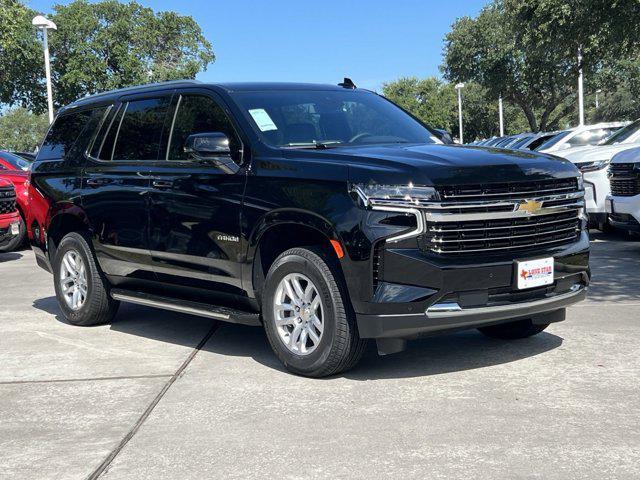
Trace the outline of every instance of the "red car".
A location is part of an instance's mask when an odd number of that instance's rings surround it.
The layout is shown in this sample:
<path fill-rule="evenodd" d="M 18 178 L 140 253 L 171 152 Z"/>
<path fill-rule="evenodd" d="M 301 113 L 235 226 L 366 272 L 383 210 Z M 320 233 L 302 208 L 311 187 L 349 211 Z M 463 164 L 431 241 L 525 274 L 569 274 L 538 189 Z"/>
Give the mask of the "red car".
<path fill-rule="evenodd" d="M 28 211 L 29 197 L 26 183 L 28 179 L 28 170 L 30 166 L 30 162 L 19 156 L 5 151 L 0 151 L 0 179 L 13 183 L 15 190 L 17 204 L 17 208 L 19 215 L 19 233 L 8 243 L 0 247 L 0 251 L 10 251 L 14 250 L 23 244 L 26 239 L 27 227 L 26 220 Z"/>
<path fill-rule="evenodd" d="M 27 225 L 26 221 L 29 208 L 29 194 L 26 183 L 29 178 L 29 168 L 31 164 L 28 160 L 9 152 L 0 151 L 0 179 L 7 180 L 12 183 L 16 191 L 18 212 L 20 215 L 20 232 L 9 244 L 0 247 L 0 252 L 9 252 L 19 247 L 25 242 L 27 234 Z"/>
<path fill-rule="evenodd" d="M 19 235 L 20 231 L 20 216 L 17 210 L 16 197 L 13 185 L 8 181 L 0 178 L 0 252 L 6 251 L 10 251 L 8 247 L 14 244 L 15 240 Z"/>

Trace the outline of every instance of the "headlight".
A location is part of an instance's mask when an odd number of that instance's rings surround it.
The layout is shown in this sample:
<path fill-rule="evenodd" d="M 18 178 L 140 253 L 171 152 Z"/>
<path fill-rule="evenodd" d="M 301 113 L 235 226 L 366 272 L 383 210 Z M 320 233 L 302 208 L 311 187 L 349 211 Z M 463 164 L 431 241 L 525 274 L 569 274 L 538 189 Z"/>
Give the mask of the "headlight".
<path fill-rule="evenodd" d="M 589 162 L 585 162 L 576 164 L 577 168 L 582 172 L 588 172 L 600 170 L 608 166 L 611 160 L 606 159 L 604 160 L 595 161 Z"/>
<path fill-rule="evenodd" d="M 406 207 L 413 208 L 429 202 L 440 200 L 437 192 L 433 187 L 415 186 L 411 184 L 405 185 L 355 185 L 354 190 L 366 206 L 379 206 Z"/>

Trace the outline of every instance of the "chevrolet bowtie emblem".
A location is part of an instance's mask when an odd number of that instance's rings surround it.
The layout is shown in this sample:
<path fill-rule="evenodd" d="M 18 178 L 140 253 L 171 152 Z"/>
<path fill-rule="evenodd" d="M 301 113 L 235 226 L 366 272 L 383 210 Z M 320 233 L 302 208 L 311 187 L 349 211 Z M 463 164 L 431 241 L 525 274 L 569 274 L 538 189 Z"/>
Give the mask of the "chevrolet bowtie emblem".
<path fill-rule="evenodd" d="M 534 200 L 527 200 L 519 204 L 517 210 L 522 211 L 523 211 L 529 214 L 533 214 L 541 210 L 542 206 L 542 202 L 538 202 Z"/>

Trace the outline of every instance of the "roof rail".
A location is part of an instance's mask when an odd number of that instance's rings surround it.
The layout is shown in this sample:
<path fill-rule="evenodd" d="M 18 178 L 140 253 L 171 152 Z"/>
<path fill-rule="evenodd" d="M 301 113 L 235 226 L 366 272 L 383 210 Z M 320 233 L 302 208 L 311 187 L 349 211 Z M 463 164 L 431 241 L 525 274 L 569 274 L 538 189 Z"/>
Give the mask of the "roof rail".
<path fill-rule="evenodd" d="M 143 84 L 111 90 L 90 95 L 80 98 L 68 105 L 67 107 L 70 107 L 74 105 L 85 101 L 99 98 L 105 96 L 133 91 L 144 88 L 166 86 L 186 84 L 201 84 L 199 80 L 184 79 L 182 80 L 176 80 L 161 82 Z"/>

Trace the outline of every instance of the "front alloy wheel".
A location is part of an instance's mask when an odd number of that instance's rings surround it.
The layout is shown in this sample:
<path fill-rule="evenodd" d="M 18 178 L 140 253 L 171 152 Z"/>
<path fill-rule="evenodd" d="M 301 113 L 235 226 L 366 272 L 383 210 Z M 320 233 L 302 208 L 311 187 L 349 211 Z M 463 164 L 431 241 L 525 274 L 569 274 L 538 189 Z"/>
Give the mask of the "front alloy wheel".
<path fill-rule="evenodd" d="M 274 302 L 274 315 L 277 331 L 280 339 L 288 350 L 295 354 L 302 355 L 307 355 L 316 350 L 322 338 L 324 327 L 323 320 L 324 316 L 322 302 L 316 287 L 308 277 L 299 273 L 292 273 L 285 276 L 280 282 L 276 291 Z"/>

